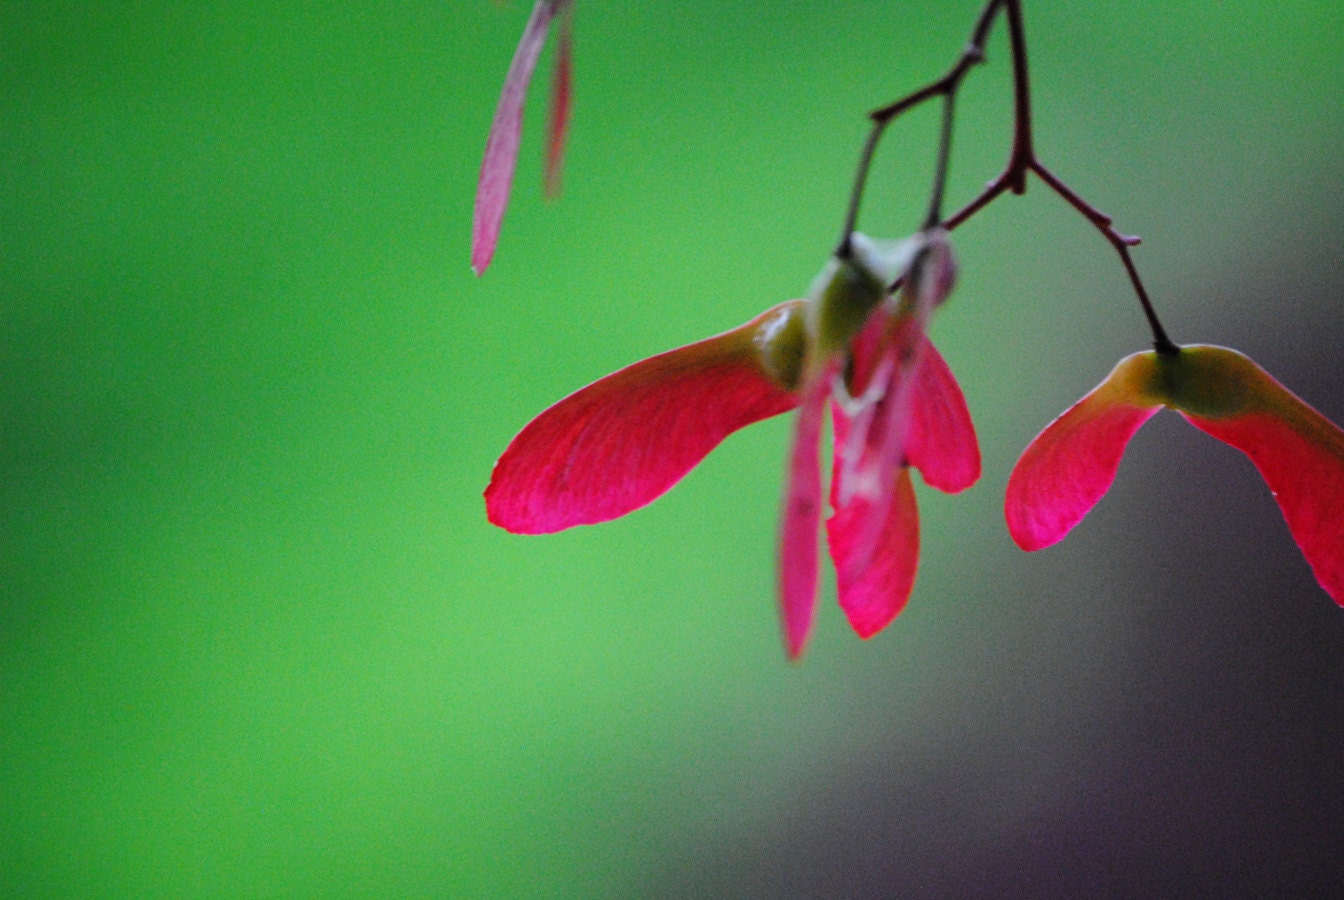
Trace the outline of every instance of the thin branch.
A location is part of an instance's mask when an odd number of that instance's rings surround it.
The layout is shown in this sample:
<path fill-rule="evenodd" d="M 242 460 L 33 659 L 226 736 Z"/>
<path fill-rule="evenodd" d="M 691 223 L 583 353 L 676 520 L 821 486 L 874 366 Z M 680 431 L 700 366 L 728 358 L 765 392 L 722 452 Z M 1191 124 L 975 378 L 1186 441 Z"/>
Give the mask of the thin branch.
<path fill-rule="evenodd" d="M 1017 177 L 1016 168 L 1010 167 L 993 180 L 987 184 L 982 193 L 955 214 L 943 220 L 942 227 L 946 230 L 951 231 L 969 219 L 995 199 L 1012 185 Z"/>
<path fill-rule="evenodd" d="M 1027 55 L 1020 0 L 1008 0 L 1007 14 L 1014 82 L 1014 142 L 1009 168 L 1015 175 L 1011 186 L 1014 193 L 1020 195 L 1025 192 L 1026 184 L 1025 174 L 1028 162 L 1034 158 L 1033 137 L 1030 110 L 1030 97 Z"/>
<path fill-rule="evenodd" d="M 956 90 L 959 83 L 969 69 L 984 60 L 984 46 L 997 14 L 1006 2 L 1011 6 L 1012 0 L 989 0 L 978 19 L 972 36 L 957 62 L 942 78 L 892 103 L 871 112 L 868 117 L 875 122 L 888 121 L 935 96 Z"/>
<path fill-rule="evenodd" d="M 887 126 L 903 113 L 937 96 L 952 97 L 970 68 L 984 61 L 984 45 L 999 10 L 1013 0 L 989 0 L 980 15 L 970 40 L 957 61 L 943 77 L 892 103 L 871 112 L 868 117 L 873 124 L 861 154 L 854 180 L 841 237 L 837 251 L 837 256 L 846 257 L 851 252 L 850 237 L 855 228 L 869 170 L 878 144 Z M 933 204 L 941 205 L 941 184 L 946 168 L 945 160 L 940 166 Z M 944 121 L 944 131 L 950 134 L 950 122 Z"/>
<path fill-rule="evenodd" d="M 935 179 L 931 194 L 928 213 L 924 225 L 925 231 L 937 227 L 941 219 L 941 211 L 949 166 L 954 118 L 955 92 L 950 91 L 944 95 L 944 104 L 937 163 L 935 171 Z"/>
<path fill-rule="evenodd" d="M 887 123 L 883 122 L 875 125 L 871 130 L 862 150 L 859 164 L 856 171 L 849 204 L 839 246 L 835 254 L 840 258 L 847 259 L 851 254 L 851 237 L 857 225 L 857 219 L 868 173 L 874 153 Z"/>
<path fill-rule="evenodd" d="M 1031 171 L 1084 216 L 1101 232 L 1117 251 L 1126 270 L 1153 333 L 1155 349 L 1160 353 L 1169 354 L 1176 352 L 1179 348 L 1168 336 L 1157 315 L 1130 254 L 1130 248 L 1140 243 L 1140 237 L 1120 233 L 1113 227 L 1111 218 L 1090 205 L 1070 189 L 1041 163 L 1033 158 L 1030 164 Z"/>
<path fill-rule="evenodd" d="M 1014 124 L 1013 146 L 1006 168 L 962 209 L 942 221 L 942 227 L 950 231 L 963 224 L 1008 190 L 1019 195 L 1025 192 L 1028 174 L 1033 173 L 1091 223 L 1107 240 L 1119 255 L 1149 325 L 1157 352 L 1169 354 L 1180 349 L 1170 338 L 1162 325 L 1129 250 L 1140 243 L 1140 237 L 1123 234 L 1114 228 L 1112 219 L 1087 202 L 1040 162 L 1034 150 L 1026 43 L 1020 0 L 1002 0 L 1001 4 L 991 2 L 982 13 L 973 42 L 956 66 L 943 78 L 918 92 L 875 113 L 895 115 L 914 104 L 942 92 L 951 101 L 961 78 L 973 63 L 969 61 L 971 52 L 982 55 L 982 45 L 1000 5 L 1004 8 L 1008 25 L 1013 68 Z M 934 206 L 940 202 L 946 165 L 940 162 L 934 189 Z"/>

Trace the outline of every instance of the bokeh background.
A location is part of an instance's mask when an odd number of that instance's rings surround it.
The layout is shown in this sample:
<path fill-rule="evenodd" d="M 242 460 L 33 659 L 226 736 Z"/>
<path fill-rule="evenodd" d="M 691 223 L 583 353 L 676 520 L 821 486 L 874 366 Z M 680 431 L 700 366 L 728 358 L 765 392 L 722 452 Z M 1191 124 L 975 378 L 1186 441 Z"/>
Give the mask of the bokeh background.
<path fill-rule="evenodd" d="M 1028 557 L 1001 527 L 1001 491 L 1014 459 L 1035 432 L 1149 337 L 1116 257 L 1094 230 L 1041 186 L 998 202 L 955 235 L 963 277 L 932 332 L 963 384 L 983 442 L 984 479 L 957 498 L 919 488 L 925 534 L 921 574 L 911 606 L 886 633 L 862 643 L 846 627 L 828 584 L 807 658 L 785 664 L 774 615 L 773 540 L 788 420 L 765 422 L 731 438 L 667 497 L 621 521 L 544 538 L 513 537 L 487 525 L 480 496 L 493 461 L 519 427 L 565 393 L 636 359 L 731 327 L 806 288 L 834 242 L 868 110 L 941 74 L 964 45 L 977 1 L 650 4 L 578 0 L 575 116 L 563 198 L 546 204 L 539 191 L 545 79 L 531 97 L 519 177 L 495 266 L 478 281 L 467 267 L 472 194 L 489 121 L 528 3 L 97 3 L 0 2 L 0 892 L 7 896 L 901 896 L 1191 893 L 1285 895 L 1344 886 L 1344 613 L 1317 587 L 1248 460 L 1165 414 L 1138 435 L 1110 495 L 1064 545 Z M 1136 257 L 1175 339 L 1237 345 L 1336 421 L 1344 421 L 1344 107 L 1344 11 L 1337 2 L 1093 4 L 1027 3 L 1038 149 L 1048 165 L 1145 243 Z M 1009 60 L 1001 28 L 961 100 L 950 203 L 962 203 L 1002 167 L 1009 141 Z M 862 226 L 896 236 L 918 225 L 938 121 L 931 109 L 902 122 L 883 147 Z"/>

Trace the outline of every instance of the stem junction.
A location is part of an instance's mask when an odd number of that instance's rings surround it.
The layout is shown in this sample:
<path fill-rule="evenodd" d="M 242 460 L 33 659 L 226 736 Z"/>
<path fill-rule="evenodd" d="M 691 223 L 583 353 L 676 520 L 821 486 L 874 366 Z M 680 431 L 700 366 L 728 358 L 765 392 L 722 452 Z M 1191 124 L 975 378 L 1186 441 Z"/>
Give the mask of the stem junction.
<path fill-rule="evenodd" d="M 988 0 L 976 23 L 972 36 L 956 62 L 941 78 L 869 114 L 872 127 L 861 153 L 837 255 L 844 259 L 851 254 L 850 237 L 855 228 L 871 162 L 887 126 L 904 113 L 936 97 L 943 97 L 943 115 L 937 164 L 924 229 L 940 226 L 950 232 L 967 221 L 1004 193 L 1025 194 L 1029 174 L 1035 176 L 1088 220 L 1115 249 L 1126 271 L 1152 333 L 1155 350 L 1165 355 L 1176 353 L 1180 347 L 1170 339 L 1160 321 L 1129 251 L 1140 243 L 1139 237 L 1123 234 L 1114 228 L 1112 219 L 1088 203 L 1045 166 L 1035 154 L 1031 121 L 1028 67 L 1021 0 Z M 1012 148 L 1005 169 L 987 184 L 978 195 L 954 214 L 942 218 L 942 205 L 949 165 L 955 97 L 966 75 L 985 59 L 984 46 L 1001 11 L 1007 19 L 1013 72 L 1014 123 Z"/>

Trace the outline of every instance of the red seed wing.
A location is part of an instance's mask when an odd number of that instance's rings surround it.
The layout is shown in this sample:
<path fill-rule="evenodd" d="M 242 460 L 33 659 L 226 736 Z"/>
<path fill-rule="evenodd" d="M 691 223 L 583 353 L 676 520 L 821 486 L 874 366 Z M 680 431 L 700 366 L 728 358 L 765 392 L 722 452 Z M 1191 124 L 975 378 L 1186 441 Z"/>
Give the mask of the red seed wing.
<path fill-rule="evenodd" d="M 613 519 L 646 505 L 668 490 L 730 433 L 753 422 L 793 409 L 798 399 L 772 382 L 761 369 L 753 339 L 756 328 L 773 310 L 733 331 L 649 358 L 595 382 L 553 405 L 530 423 L 515 437 L 496 465 L 485 495 L 489 521 L 515 533 L 545 533 Z"/>
<path fill-rule="evenodd" d="M 1004 506 L 1010 535 L 1023 550 L 1034 551 L 1058 542 L 1087 515 L 1113 483 L 1123 452 L 1135 432 L 1161 407 L 1139 393 L 1134 385 L 1142 380 L 1137 377 L 1154 365 L 1149 355 L 1137 354 L 1124 360 L 1100 385 L 1047 426 L 1023 452 L 1009 479 Z"/>
<path fill-rule="evenodd" d="M 977 482 L 981 471 L 981 459 L 974 427 L 962 392 L 945 360 L 928 339 L 924 338 L 915 390 L 912 400 L 910 424 L 906 441 L 907 462 L 920 471 L 926 483 L 939 490 L 950 493 L 960 492 Z"/>
<path fill-rule="evenodd" d="M 888 503 L 876 504 L 859 495 L 835 511 L 826 524 L 831 555 L 836 567 L 838 600 L 851 625 L 861 638 L 867 639 L 885 628 L 906 605 L 915 581 L 919 549 L 919 528 L 917 507 L 908 468 L 901 468 L 894 482 L 894 495 Z M 873 529 L 868 519 L 873 514 L 882 514 L 885 520 L 877 527 L 878 539 L 869 543 L 863 537 Z"/>
<path fill-rule="evenodd" d="M 1324 590 L 1338 603 L 1344 606 L 1344 432 L 1243 355 L 1223 348 L 1196 348 L 1202 368 L 1238 390 L 1240 410 L 1230 415 L 1213 417 L 1180 411 L 1193 425 L 1243 452 L 1255 464 L 1276 499 L 1292 535 Z"/>

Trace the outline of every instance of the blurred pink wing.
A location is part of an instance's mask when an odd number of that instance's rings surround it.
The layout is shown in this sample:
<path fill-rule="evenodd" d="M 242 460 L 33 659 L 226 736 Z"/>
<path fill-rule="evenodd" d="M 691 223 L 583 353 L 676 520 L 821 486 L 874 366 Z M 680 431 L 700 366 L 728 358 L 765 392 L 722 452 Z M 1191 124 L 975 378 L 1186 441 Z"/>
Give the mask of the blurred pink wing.
<path fill-rule="evenodd" d="M 566 15 L 562 18 L 552 88 L 544 184 L 546 196 L 553 197 L 559 194 L 562 168 L 572 102 L 572 44 L 571 7 L 566 5 Z"/>
<path fill-rule="evenodd" d="M 977 482 L 981 471 L 981 459 L 974 427 L 962 392 L 945 360 L 925 337 L 911 412 L 911 420 L 906 441 L 907 463 L 919 470 L 927 484 L 946 493 L 960 492 Z"/>
<path fill-rule="evenodd" d="M 557 5 L 553 0 L 539 0 L 529 19 L 506 76 L 487 142 L 478 185 L 473 223 L 472 266 L 477 275 L 481 275 L 492 261 L 514 174 L 522 127 L 522 115 L 527 89 L 532 77 Z"/>
<path fill-rule="evenodd" d="M 837 572 L 838 602 L 856 633 L 865 640 L 884 629 L 904 608 L 913 589 L 918 565 L 919 527 L 915 497 L 908 468 L 901 467 L 893 483 L 894 496 L 887 503 L 877 504 L 858 494 L 836 510 L 826 523 L 830 550 Z M 867 520 L 879 510 L 885 519 L 879 524 Z M 865 536 L 876 531 L 877 540 L 868 541 Z"/>
<path fill-rule="evenodd" d="M 830 390 L 831 373 L 829 369 L 805 384 L 790 455 L 782 514 L 779 558 L 779 597 L 782 626 L 789 659 L 798 659 L 802 654 L 813 623 L 818 573 L 818 532 L 821 514 L 820 439 L 826 403 Z"/>

